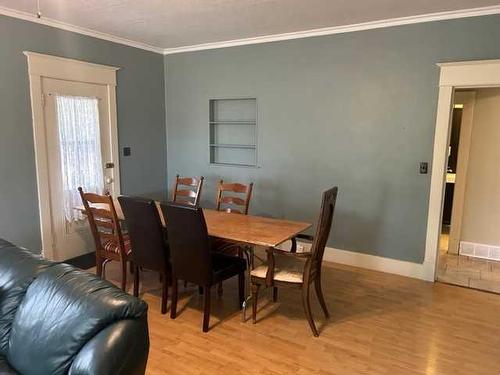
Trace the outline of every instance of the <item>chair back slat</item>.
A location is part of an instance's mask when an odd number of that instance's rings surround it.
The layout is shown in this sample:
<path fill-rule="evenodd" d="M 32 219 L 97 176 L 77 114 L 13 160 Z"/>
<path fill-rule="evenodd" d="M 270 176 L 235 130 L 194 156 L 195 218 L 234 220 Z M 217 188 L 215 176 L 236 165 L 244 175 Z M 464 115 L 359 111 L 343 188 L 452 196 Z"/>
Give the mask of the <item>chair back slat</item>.
<path fill-rule="evenodd" d="M 321 272 L 321 265 L 326 245 L 331 229 L 338 191 L 338 187 L 336 186 L 324 192 L 322 196 L 322 201 L 319 218 L 317 225 L 316 232 L 311 248 L 312 257 L 306 265 L 304 272 L 305 272 L 304 279 L 305 281 L 313 278 Z"/>
<path fill-rule="evenodd" d="M 131 243 L 132 251 L 131 255 L 135 266 L 162 272 L 169 267 L 169 252 L 165 234 L 156 204 L 153 200 L 133 197 L 120 196 L 118 200 L 122 209 L 126 222 Z"/>
<path fill-rule="evenodd" d="M 176 203 L 167 203 L 161 205 L 165 219 L 168 223 L 168 235 L 172 267 L 172 271 L 176 278 L 194 283 L 201 286 L 211 285 L 212 277 L 212 260 L 210 252 L 210 241 L 202 208 L 198 206 L 189 206 Z"/>
<path fill-rule="evenodd" d="M 247 185 L 239 183 L 224 183 L 223 180 L 219 180 L 216 204 L 216 209 L 219 211 L 224 211 L 232 213 L 237 213 L 248 214 L 250 201 L 253 188 L 253 182 Z M 243 194 L 243 196 L 231 195 L 226 195 L 229 193 Z"/>
<path fill-rule="evenodd" d="M 113 198 L 108 194 L 104 195 L 100 195 L 92 193 L 85 193 L 80 186 L 78 190 L 80 194 L 90 226 L 95 245 L 96 252 L 105 252 L 104 244 L 109 241 L 114 241 L 119 248 L 120 254 L 122 257 L 126 257 L 126 253 L 124 244 L 124 240 L 119 220 L 114 205 Z M 98 207 L 92 206 L 94 205 L 98 205 Z"/>
<path fill-rule="evenodd" d="M 173 195 L 172 202 L 179 202 L 194 205 L 199 205 L 204 178 L 203 176 L 199 177 L 181 177 L 177 175 L 173 191 Z"/>

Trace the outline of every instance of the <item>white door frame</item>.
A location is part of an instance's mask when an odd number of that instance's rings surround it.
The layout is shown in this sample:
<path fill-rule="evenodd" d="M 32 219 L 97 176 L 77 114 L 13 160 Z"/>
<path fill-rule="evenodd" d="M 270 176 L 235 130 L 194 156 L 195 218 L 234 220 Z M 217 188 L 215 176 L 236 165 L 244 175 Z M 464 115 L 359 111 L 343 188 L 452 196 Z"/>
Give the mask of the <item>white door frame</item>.
<path fill-rule="evenodd" d="M 48 155 L 44 115 L 44 99 L 42 89 L 42 79 L 47 78 L 106 85 L 109 105 L 109 121 L 111 128 L 111 136 L 112 144 L 111 151 L 116 170 L 119 171 L 119 158 L 116 101 L 116 72 L 120 68 L 96 64 L 32 52 L 26 51 L 22 52 L 27 56 L 30 88 L 34 141 L 40 226 L 42 245 L 42 255 L 50 259 L 54 258 L 53 249 L 53 236 L 51 215 Z M 115 180 L 116 194 L 120 193 L 120 184 L 119 175 L 117 171 Z"/>
<path fill-rule="evenodd" d="M 449 137 L 450 138 L 453 97 L 455 89 L 466 88 L 500 87 L 500 60 L 485 60 L 483 61 L 469 61 L 437 64 L 440 68 L 439 92 L 432 164 L 432 168 L 427 227 L 424 266 L 425 279 L 432 281 L 436 280 L 436 276 L 439 240 L 444 200 L 444 194 Z"/>

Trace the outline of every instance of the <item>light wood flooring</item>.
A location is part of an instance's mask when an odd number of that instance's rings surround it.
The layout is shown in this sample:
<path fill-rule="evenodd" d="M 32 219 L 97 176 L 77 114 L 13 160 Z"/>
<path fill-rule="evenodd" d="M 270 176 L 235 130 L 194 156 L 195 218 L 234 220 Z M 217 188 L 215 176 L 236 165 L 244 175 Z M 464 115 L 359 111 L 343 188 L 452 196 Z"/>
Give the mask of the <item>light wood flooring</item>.
<path fill-rule="evenodd" d="M 303 314 L 298 291 L 280 290 L 279 303 L 271 303 L 269 291 L 263 293 L 259 306 L 257 324 L 243 323 L 237 307 L 236 279 L 224 283 L 224 295 L 219 299 L 214 292 L 212 305 L 211 330 L 205 334 L 201 332 L 202 299 L 193 285 L 185 289 L 180 285 L 179 315 L 175 321 L 160 313 L 160 291 L 157 274 L 146 272 L 140 294 L 149 305 L 149 323 L 151 344 L 147 374 L 411 374 L 444 375 L 500 374 L 500 295 L 438 283 L 433 283 L 372 271 L 325 263 L 323 278 L 326 300 L 332 316 L 327 322 L 323 317 L 316 297 L 312 298 L 313 313 L 320 331 L 320 338 L 313 338 Z M 108 270 L 108 279 L 118 282 L 118 264 L 111 264 Z"/>

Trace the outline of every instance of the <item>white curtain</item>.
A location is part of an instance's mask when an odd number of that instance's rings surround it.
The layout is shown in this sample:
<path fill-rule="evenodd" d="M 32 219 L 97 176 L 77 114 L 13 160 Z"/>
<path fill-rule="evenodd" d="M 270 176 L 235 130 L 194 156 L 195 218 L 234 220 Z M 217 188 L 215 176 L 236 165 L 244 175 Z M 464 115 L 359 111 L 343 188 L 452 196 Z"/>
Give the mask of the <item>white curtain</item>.
<path fill-rule="evenodd" d="M 56 108 L 60 149 L 63 186 L 64 212 L 67 221 L 71 222 L 83 219 L 83 214 L 73 208 L 82 204 L 77 188 L 81 186 L 85 192 L 90 192 L 102 194 L 104 189 L 102 157 L 101 152 L 98 104 L 98 99 L 88 97 L 66 96 L 56 95 Z"/>

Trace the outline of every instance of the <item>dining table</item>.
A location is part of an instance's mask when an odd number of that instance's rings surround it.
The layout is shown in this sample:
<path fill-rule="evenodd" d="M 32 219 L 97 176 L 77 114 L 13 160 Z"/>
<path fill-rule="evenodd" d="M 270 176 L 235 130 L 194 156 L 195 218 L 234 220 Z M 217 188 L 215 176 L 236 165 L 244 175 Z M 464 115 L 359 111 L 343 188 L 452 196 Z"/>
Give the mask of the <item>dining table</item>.
<path fill-rule="evenodd" d="M 248 257 L 249 275 L 253 266 L 254 252 L 254 247 L 257 246 L 268 248 L 276 247 L 292 238 L 311 227 L 310 223 L 261 216 L 239 214 L 205 208 L 203 208 L 203 211 L 209 236 L 241 244 Z M 120 220 L 126 220 L 118 200 L 113 200 L 117 215 Z M 168 227 L 166 219 L 163 215 L 160 205 L 162 203 L 157 201 L 156 205 L 158 209 L 160 218 L 164 227 Z M 246 309 L 251 298 L 249 295 L 243 303 L 243 311 L 242 320 L 246 321 Z M 107 204 L 100 203 L 91 205 L 92 207 L 104 209 L 109 209 Z M 85 212 L 85 207 L 83 205 L 74 207 L 77 210 Z"/>

